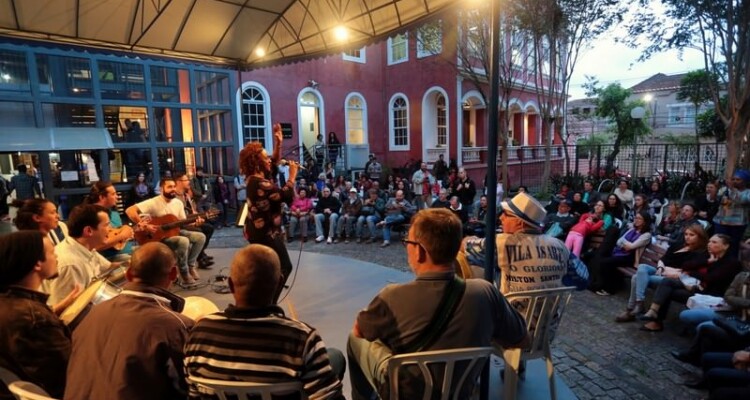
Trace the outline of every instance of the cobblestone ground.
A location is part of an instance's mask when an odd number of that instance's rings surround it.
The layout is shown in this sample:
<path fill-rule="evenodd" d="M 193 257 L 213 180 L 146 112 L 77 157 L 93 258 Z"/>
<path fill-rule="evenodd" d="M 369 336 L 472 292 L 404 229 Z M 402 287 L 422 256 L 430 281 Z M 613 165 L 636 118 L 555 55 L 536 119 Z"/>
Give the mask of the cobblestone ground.
<path fill-rule="evenodd" d="M 641 322 L 618 324 L 613 322 L 615 316 L 625 308 L 626 295 L 624 290 L 615 296 L 601 297 L 587 291 L 575 293 L 569 305 L 553 346 L 553 352 L 556 371 L 580 399 L 698 399 L 707 397 L 707 393 L 686 388 L 680 383 L 691 375 L 700 372 L 697 368 L 677 361 L 669 354 L 670 350 L 687 346 L 690 336 L 681 336 L 683 328 L 677 320 L 678 307 L 673 307 L 663 333 L 653 333 L 640 331 Z M 390 247 L 382 248 L 377 244 L 342 243 L 330 245 L 309 240 L 302 246 L 304 251 L 330 254 L 355 259 L 405 271 L 409 270 L 404 250 L 397 240 Z M 238 228 L 226 228 L 217 231 L 209 247 L 218 248 L 239 248 L 246 244 Z M 297 240 L 288 245 L 293 264 L 297 258 L 295 252 L 299 250 L 301 243 Z"/>

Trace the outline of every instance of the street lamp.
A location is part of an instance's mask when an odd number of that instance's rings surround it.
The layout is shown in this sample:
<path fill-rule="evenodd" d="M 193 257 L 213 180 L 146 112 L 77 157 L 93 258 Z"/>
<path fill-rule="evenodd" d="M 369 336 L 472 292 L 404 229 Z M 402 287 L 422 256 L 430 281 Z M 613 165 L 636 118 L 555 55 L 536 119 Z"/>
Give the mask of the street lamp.
<path fill-rule="evenodd" d="M 652 128 L 656 128 L 655 120 L 656 106 L 656 99 L 652 94 L 648 93 L 644 95 L 643 100 L 648 104 L 653 104 L 652 109 L 651 107 L 652 114 L 651 112 L 652 122 Z"/>

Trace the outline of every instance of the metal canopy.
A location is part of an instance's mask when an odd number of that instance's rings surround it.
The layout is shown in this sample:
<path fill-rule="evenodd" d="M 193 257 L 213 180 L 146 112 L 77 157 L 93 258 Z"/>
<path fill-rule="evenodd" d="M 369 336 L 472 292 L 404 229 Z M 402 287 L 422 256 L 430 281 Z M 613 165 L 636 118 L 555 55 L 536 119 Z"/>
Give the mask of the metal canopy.
<path fill-rule="evenodd" d="M 0 129 L 0 149 L 6 152 L 81 150 L 112 149 L 114 146 L 109 132 L 103 128 L 42 128 L 20 127 L 9 127 Z"/>
<path fill-rule="evenodd" d="M 419 22 L 461 1 L 454 0 L 0 0 L 0 36 L 39 40 L 193 59 L 201 61 L 256 66 L 308 58 L 357 47 Z M 348 40 L 342 41 L 336 37 L 336 29 L 339 25 L 347 28 Z M 262 57 L 255 53 L 260 48 L 266 53 Z"/>

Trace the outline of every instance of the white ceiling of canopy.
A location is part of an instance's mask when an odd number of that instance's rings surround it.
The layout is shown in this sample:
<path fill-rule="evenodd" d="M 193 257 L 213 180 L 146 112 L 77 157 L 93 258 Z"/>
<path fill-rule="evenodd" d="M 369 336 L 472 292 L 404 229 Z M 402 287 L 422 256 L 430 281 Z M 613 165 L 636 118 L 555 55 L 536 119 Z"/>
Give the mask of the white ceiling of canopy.
<path fill-rule="evenodd" d="M 314 57 L 363 44 L 405 28 L 460 2 L 456 0 L 0 0 L 0 36 L 22 38 L 146 53 L 153 53 L 212 62 L 239 64 L 248 67 Z M 347 27 L 348 39 L 343 43 L 334 35 L 338 26 Z M 262 58 L 255 52 L 259 47 L 266 53 Z"/>

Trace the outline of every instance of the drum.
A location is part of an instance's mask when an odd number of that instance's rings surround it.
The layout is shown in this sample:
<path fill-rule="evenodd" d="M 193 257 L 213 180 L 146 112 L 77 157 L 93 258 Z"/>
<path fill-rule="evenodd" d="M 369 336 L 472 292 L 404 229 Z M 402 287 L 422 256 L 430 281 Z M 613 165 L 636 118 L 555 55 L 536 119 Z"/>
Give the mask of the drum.
<path fill-rule="evenodd" d="M 60 318 L 72 331 L 76 327 L 87 314 L 92 306 L 113 298 L 120 294 L 121 290 L 120 288 L 107 280 L 98 280 L 89 285 L 70 306 L 66 308 L 60 316 Z"/>
<path fill-rule="evenodd" d="M 219 311 L 219 308 L 211 301 L 203 297 L 195 296 L 190 296 L 185 298 L 185 305 L 183 309 L 182 314 L 196 321 L 205 316 Z"/>

